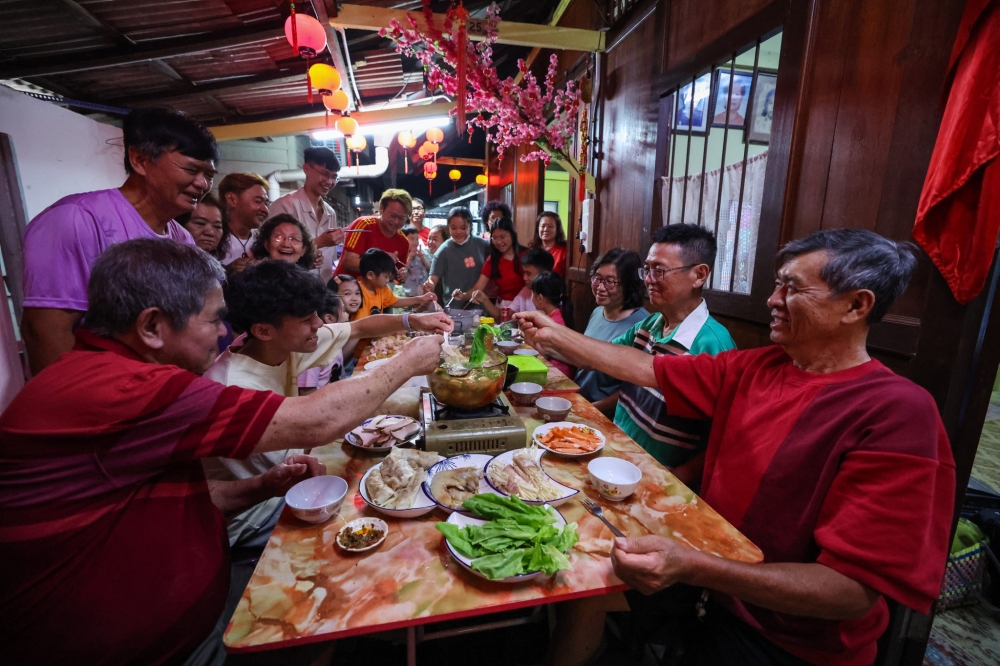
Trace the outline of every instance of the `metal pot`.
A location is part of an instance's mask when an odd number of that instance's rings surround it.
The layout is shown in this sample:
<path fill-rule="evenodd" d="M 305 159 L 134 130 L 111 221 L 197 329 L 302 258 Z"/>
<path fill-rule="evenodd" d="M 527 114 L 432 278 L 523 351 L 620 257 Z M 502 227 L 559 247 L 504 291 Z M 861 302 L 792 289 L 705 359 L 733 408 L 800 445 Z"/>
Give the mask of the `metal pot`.
<path fill-rule="evenodd" d="M 435 398 L 443 404 L 460 409 L 474 409 L 493 402 L 503 390 L 507 369 L 507 356 L 493 349 L 487 353 L 486 359 L 481 367 L 471 369 L 467 375 L 453 376 L 449 374 L 443 356 L 436 371 L 427 376 L 428 385 Z"/>
<path fill-rule="evenodd" d="M 475 328 L 474 319 L 483 315 L 483 309 L 476 309 L 445 308 L 445 312 L 454 321 L 454 334 L 463 334 L 468 331 L 474 331 Z"/>

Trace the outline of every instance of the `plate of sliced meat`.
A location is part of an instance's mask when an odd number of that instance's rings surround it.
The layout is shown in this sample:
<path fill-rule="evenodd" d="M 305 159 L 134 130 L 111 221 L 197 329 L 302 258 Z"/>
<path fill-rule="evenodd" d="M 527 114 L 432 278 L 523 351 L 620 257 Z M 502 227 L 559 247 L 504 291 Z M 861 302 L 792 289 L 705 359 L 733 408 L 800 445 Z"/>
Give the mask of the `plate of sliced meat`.
<path fill-rule="evenodd" d="M 571 456 L 584 456 L 593 454 L 599 451 L 604 447 L 606 440 L 605 436 L 599 431 L 591 427 L 576 423 L 565 421 L 549 423 L 540 426 L 534 431 L 533 440 L 538 446 L 558 455 Z"/>
<path fill-rule="evenodd" d="M 412 443 L 421 435 L 422 427 L 415 419 L 400 415 L 379 415 L 366 420 L 362 425 L 347 433 L 345 439 L 350 445 L 363 449 L 372 451 L 389 452 L 393 447 Z"/>

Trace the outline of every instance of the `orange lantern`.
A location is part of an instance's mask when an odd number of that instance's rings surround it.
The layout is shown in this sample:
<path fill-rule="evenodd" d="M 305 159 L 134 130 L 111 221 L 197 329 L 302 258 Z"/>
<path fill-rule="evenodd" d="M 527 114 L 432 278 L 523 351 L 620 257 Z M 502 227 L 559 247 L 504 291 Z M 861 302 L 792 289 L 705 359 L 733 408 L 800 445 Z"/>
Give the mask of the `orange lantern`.
<path fill-rule="evenodd" d="M 449 170 L 449 178 L 453 181 L 457 181 L 461 178 L 461 174 L 460 170 L 456 169 Z"/>
<path fill-rule="evenodd" d="M 329 111 L 336 113 L 343 113 L 347 111 L 349 107 L 349 99 L 346 92 L 342 90 L 336 90 L 331 94 L 323 97 L 323 103 Z"/>
<path fill-rule="evenodd" d="M 428 141 L 434 144 L 438 144 L 442 142 L 444 137 L 443 131 L 439 128 L 433 127 L 426 130 L 426 137 Z"/>
<path fill-rule="evenodd" d="M 422 155 L 421 151 L 425 152 L 432 155 L 435 155 L 439 152 L 440 146 L 436 144 L 429 141 L 425 141 L 418 153 Z"/>
<path fill-rule="evenodd" d="M 403 131 L 398 134 L 397 140 L 400 146 L 408 149 L 413 148 L 416 144 L 416 139 L 412 132 L 407 131 Z"/>
<path fill-rule="evenodd" d="M 349 116 L 345 114 L 338 119 L 335 126 L 337 130 L 338 130 L 347 137 L 353 136 L 358 131 L 358 122 Z"/>
<path fill-rule="evenodd" d="M 332 66 L 322 63 L 316 63 L 309 68 L 309 75 L 313 87 L 324 97 L 329 96 L 340 89 L 341 85 L 341 78 L 338 71 Z"/>
<path fill-rule="evenodd" d="M 358 134 L 353 136 L 347 137 L 345 142 L 348 148 L 356 153 L 358 153 L 365 150 L 367 146 L 367 141 L 364 135 Z"/>
<path fill-rule="evenodd" d="M 477 175 L 475 180 L 476 184 L 482 186 L 486 186 L 488 182 L 488 177 L 484 174 Z"/>
<path fill-rule="evenodd" d="M 418 150 L 418 154 L 421 159 L 427 160 L 431 158 L 433 154 L 428 147 L 430 144 L 425 142 Z"/>

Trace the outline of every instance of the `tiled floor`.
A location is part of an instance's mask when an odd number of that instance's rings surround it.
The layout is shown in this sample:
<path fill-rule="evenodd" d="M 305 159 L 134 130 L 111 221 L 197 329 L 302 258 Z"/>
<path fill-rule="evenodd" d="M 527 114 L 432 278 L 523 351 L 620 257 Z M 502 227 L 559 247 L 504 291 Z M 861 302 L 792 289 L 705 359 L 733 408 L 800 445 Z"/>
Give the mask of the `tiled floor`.
<path fill-rule="evenodd" d="M 1000 662 L 1000 617 L 977 605 L 944 611 L 936 616 L 932 630 L 931 639 L 924 661 L 925 666 L 997 666 Z M 995 490 L 1000 491 L 1000 395 L 995 394 L 983 430 L 972 476 Z"/>

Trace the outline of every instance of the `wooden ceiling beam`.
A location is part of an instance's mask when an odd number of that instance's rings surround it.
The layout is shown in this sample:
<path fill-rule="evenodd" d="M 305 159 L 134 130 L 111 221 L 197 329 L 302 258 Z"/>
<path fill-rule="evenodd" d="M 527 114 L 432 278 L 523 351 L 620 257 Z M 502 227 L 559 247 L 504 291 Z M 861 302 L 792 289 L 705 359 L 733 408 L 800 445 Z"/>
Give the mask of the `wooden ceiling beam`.
<path fill-rule="evenodd" d="M 131 39 L 109 24 L 95 16 L 88 10 L 73 0 L 58 0 L 58 2 L 69 10 L 82 23 L 98 32 L 116 43 L 119 47 L 128 48 L 134 47 L 136 43 Z"/>
<path fill-rule="evenodd" d="M 497 43 L 531 47 L 592 52 L 599 52 L 605 50 L 605 33 L 597 31 L 543 25 L 501 21 L 498 26 L 498 38 Z M 346 4 L 341 6 L 336 17 L 330 17 L 330 24 L 336 27 L 376 31 L 389 26 L 391 20 L 395 19 L 405 26 L 409 25 L 407 17 L 413 17 L 419 26 L 427 26 L 422 12 L 408 12 L 371 6 Z M 436 28 L 443 28 L 444 14 L 434 14 Z M 470 30 L 469 38 L 473 40 L 483 40 L 483 35 L 473 34 Z"/>
<path fill-rule="evenodd" d="M 304 63 L 299 66 L 256 75 L 235 77 L 202 84 L 194 83 L 191 88 L 177 89 L 137 96 L 123 96 L 119 102 L 129 105 L 170 104 L 189 100 L 191 96 L 213 93 L 227 93 L 250 89 L 258 85 L 267 84 L 279 85 L 304 80 L 306 69 Z M 116 99 L 111 96 L 107 99 Z"/>
<path fill-rule="evenodd" d="M 449 166 L 464 166 L 484 168 L 486 167 L 486 163 L 484 159 L 480 158 L 464 158 L 439 156 L 435 159 L 437 164 Z"/>
<path fill-rule="evenodd" d="M 283 25 L 270 24 L 264 27 L 240 28 L 154 41 L 150 43 L 141 43 L 131 48 L 97 52 L 90 59 L 74 56 L 61 56 L 9 62 L 0 67 L 0 79 L 37 77 L 93 70 L 132 64 L 158 59 L 190 55 L 270 40 L 284 36 Z"/>

